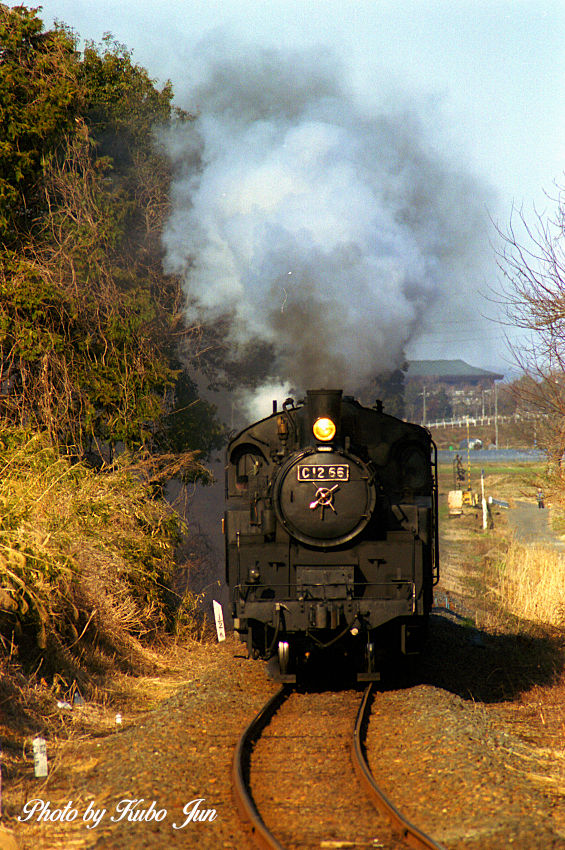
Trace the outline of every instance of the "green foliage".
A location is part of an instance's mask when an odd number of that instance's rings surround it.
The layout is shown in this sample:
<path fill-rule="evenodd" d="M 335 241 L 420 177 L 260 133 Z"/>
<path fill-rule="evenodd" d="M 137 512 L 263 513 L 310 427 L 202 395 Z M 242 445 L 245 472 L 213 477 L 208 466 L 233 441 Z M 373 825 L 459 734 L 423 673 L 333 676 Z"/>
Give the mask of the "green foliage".
<path fill-rule="evenodd" d="M 198 399 L 194 384 L 183 368 L 178 341 L 186 338 L 180 282 L 162 273 L 160 234 L 168 210 L 169 168 L 154 140 L 155 128 L 168 122 L 173 112 L 171 84 L 159 90 L 143 68 L 133 63 L 131 53 L 108 35 L 99 46 L 89 43 L 79 55 L 76 38 L 63 25 L 45 33 L 35 10 L 0 6 L 0 237 L 5 245 L 0 257 L 0 409 L 6 423 L 26 422 L 51 434 L 53 440 L 86 451 L 93 445 L 124 443 L 129 447 L 163 451 L 197 449 L 206 453 L 219 445 L 222 438 L 213 407 Z"/>
<path fill-rule="evenodd" d="M 14 257 L 6 260 L 2 269 L 4 273 L 0 281 L 0 333 L 4 347 L 10 346 L 19 359 L 32 363 L 41 359 L 46 352 L 61 351 L 64 342 L 66 306 L 62 294 L 48 280 L 43 278 L 33 268 Z"/>
<path fill-rule="evenodd" d="M 81 65 L 79 77 L 86 93 L 85 113 L 90 133 L 97 139 L 100 155 L 111 157 L 115 166 L 122 167 L 133 164 L 141 149 L 152 147 L 152 137 L 156 127 L 169 121 L 173 94 L 170 82 L 159 92 L 145 70 L 134 64 L 130 50 L 115 41 L 110 35 L 106 35 L 98 47 L 91 42 L 87 44 Z"/>
<path fill-rule="evenodd" d="M 27 230 L 33 218 L 30 213 L 38 199 L 43 157 L 58 149 L 65 135 L 72 132 L 78 101 L 79 90 L 76 78 L 76 54 L 74 41 L 62 29 L 45 33 L 35 10 L 18 7 L 12 10 L 2 5 L 0 12 L 0 238 L 4 242 L 14 242 L 23 230 Z"/>
<path fill-rule="evenodd" d="M 175 401 L 174 406 L 167 418 L 165 439 L 169 446 L 171 451 L 180 452 L 187 449 L 201 450 L 206 457 L 213 451 L 219 449 L 226 443 L 226 430 L 218 421 L 215 407 L 199 396 L 196 386 L 186 371 L 182 371 L 175 385 Z"/>
<path fill-rule="evenodd" d="M 165 412 L 167 393 L 174 386 L 177 371 L 162 353 L 153 349 L 147 339 L 147 327 L 154 317 L 155 311 L 147 292 L 138 289 L 104 307 L 92 293 L 80 298 L 39 275 L 37 266 L 15 260 L 4 265 L 4 276 L 0 278 L 0 345 L 9 392 L 4 402 L 5 414 L 15 421 L 25 418 L 36 426 L 49 429 L 56 441 L 82 445 L 86 438 L 103 440 L 112 443 L 120 441 L 135 448 L 151 440 L 155 423 Z"/>

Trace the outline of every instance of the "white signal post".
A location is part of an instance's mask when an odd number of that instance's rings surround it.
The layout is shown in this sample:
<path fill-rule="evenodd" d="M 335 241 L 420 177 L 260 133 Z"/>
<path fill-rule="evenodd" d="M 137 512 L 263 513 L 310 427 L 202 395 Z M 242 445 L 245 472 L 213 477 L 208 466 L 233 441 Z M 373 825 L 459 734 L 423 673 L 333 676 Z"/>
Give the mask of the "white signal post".
<path fill-rule="evenodd" d="M 486 530 L 488 525 L 488 512 L 487 503 L 485 498 L 484 479 L 484 468 L 481 471 L 481 481 L 482 501 L 483 523 L 483 530 Z"/>

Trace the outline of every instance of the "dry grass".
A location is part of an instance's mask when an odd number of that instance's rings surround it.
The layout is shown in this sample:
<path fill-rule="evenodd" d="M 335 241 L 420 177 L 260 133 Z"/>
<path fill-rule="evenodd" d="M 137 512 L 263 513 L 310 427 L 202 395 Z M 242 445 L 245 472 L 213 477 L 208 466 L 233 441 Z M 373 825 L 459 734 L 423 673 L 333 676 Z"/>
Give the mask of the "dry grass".
<path fill-rule="evenodd" d="M 506 550 L 493 564 L 494 583 L 490 591 L 508 611 L 525 621 L 561 628 L 565 625 L 565 585 L 563 578 L 565 567 L 565 558 L 558 551 L 535 545 L 525 545 L 511 540 Z"/>
<path fill-rule="evenodd" d="M 565 626 L 565 556 L 548 544 L 544 546 L 515 541 L 508 523 L 508 513 L 504 510 L 494 510 L 494 530 L 482 531 L 480 512 L 467 509 L 462 517 L 455 519 L 443 518 L 442 538 L 445 542 L 442 569 L 442 582 L 457 592 L 464 593 L 464 585 L 479 599 L 480 626 L 497 631 L 518 628 L 526 632 L 539 627 L 562 630 Z M 541 485 L 547 494 L 549 489 L 543 477 L 544 468 L 540 465 L 516 463 L 507 469 L 498 464 L 493 470 L 486 469 L 485 494 L 507 500 L 512 508 L 516 501 L 530 500 L 534 504 L 537 487 Z M 440 487 L 443 495 L 452 485 L 451 469 L 445 464 L 440 470 Z M 552 513 L 552 525 L 556 525 L 562 512 L 555 509 Z M 480 479 L 475 473 L 474 484 L 477 490 Z"/>
<path fill-rule="evenodd" d="M 40 435 L 7 428 L 0 432 L 0 705 L 14 717 L 41 728 L 55 698 L 71 700 L 77 691 L 85 698 L 104 700 L 111 691 L 111 679 L 116 671 L 139 673 L 156 669 L 147 646 L 174 633 L 179 622 L 184 632 L 190 631 L 196 605 L 190 593 L 181 601 L 170 591 L 182 522 L 158 494 L 154 482 L 141 480 L 139 469 L 125 459 L 117 466 L 97 472 L 60 454 Z"/>

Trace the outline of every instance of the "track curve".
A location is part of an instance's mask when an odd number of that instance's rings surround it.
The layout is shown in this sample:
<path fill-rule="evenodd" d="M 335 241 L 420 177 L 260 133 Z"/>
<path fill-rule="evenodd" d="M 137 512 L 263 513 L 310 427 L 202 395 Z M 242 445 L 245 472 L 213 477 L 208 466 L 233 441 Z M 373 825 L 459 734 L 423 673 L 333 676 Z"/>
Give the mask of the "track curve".
<path fill-rule="evenodd" d="M 289 692 L 283 685 L 270 699 L 246 728 L 239 740 L 236 748 L 232 765 L 233 793 L 240 817 L 251 829 L 253 838 L 256 844 L 265 850 L 284 850 L 284 848 L 267 828 L 260 816 L 249 789 L 249 758 L 251 749 L 265 727 L 285 700 Z"/>
<path fill-rule="evenodd" d="M 354 767 L 363 786 L 374 805 L 389 818 L 395 830 L 407 844 L 419 850 L 443 850 L 442 846 L 405 818 L 376 783 L 373 777 L 366 759 L 363 743 L 364 732 L 368 723 L 370 711 L 370 703 L 373 687 L 371 683 L 366 689 L 356 720 L 353 736 L 352 758 Z"/>
<path fill-rule="evenodd" d="M 250 769 L 251 753 L 255 744 L 260 738 L 263 731 L 294 690 L 284 685 L 280 690 L 275 693 L 246 728 L 240 738 L 235 751 L 232 766 L 233 793 L 239 814 L 243 822 L 250 828 L 254 843 L 265 850 L 285 850 L 285 846 L 278 840 L 265 824 L 253 798 L 250 788 Z M 393 831 L 400 839 L 402 843 L 419 849 L 424 848 L 428 850 L 443 850 L 442 846 L 405 819 L 375 782 L 365 757 L 363 741 L 370 714 L 372 684 L 366 688 L 356 717 L 351 745 L 351 756 L 354 767 L 370 802 L 385 816 Z"/>

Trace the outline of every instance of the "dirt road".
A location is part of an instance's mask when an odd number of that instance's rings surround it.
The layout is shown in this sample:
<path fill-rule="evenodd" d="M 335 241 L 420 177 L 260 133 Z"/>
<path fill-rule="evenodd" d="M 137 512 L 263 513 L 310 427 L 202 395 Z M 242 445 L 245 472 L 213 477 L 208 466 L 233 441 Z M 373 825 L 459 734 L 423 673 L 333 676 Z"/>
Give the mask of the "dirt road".
<path fill-rule="evenodd" d="M 549 512 L 545 509 L 539 509 L 536 503 L 524 501 L 516 501 L 515 506 L 508 513 L 508 522 L 518 540 L 525 543 L 537 543 L 541 545 L 549 546 L 565 552 L 565 541 L 552 531 L 549 525 Z"/>

